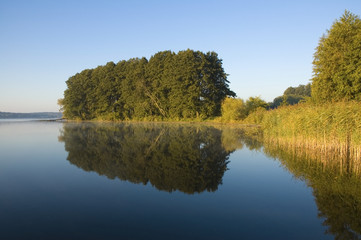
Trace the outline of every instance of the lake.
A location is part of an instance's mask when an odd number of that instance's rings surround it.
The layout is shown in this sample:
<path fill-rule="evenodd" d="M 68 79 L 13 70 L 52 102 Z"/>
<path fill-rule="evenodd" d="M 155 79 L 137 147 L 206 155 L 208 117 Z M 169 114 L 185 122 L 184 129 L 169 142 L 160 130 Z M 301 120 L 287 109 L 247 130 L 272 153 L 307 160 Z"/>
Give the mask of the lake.
<path fill-rule="evenodd" d="M 16 122 L 6 121 L 0 124 L 0 239 L 335 239 L 359 239 L 361 231 L 361 176 L 353 171 L 345 172 L 336 167 L 275 147 L 263 145 L 256 134 L 234 127 L 209 126 L 197 124 L 145 123 L 124 124 L 116 123 L 72 123 L 29 121 Z"/>

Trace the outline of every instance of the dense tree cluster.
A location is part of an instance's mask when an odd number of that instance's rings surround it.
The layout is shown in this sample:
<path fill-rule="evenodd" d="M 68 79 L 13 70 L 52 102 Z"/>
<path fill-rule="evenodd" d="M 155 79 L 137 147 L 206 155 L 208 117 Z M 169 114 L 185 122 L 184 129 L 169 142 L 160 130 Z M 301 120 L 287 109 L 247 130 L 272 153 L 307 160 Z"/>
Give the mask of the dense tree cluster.
<path fill-rule="evenodd" d="M 293 105 L 298 103 L 301 101 L 311 97 L 311 83 L 306 85 L 300 85 L 297 87 L 289 87 L 284 91 L 283 95 L 275 98 L 273 102 L 267 103 L 259 97 L 251 97 L 245 101 L 239 98 L 232 98 L 228 97 L 223 101 L 222 106 L 222 121 L 238 121 L 246 119 L 250 114 L 258 110 L 265 110 L 277 108 L 277 107 L 287 105 Z"/>
<path fill-rule="evenodd" d="M 282 105 L 292 105 L 296 104 L 305 99 L 311 97 L 311 85 L 310 83 L 306 85 L 300 85 L 297 87 L 290 87 L 285 90 L 282 96 L 279 96 L 274 99 L 272 103 L 268 103 L 271 109 L 276 108 Z"/>
<path fill-rule="evenodd" d="M 320 39 L 319 44 L 314 55 L 313 68 L 314 76 L 312 79 L 312 98 L 318 101 L 323 102 L 346 100 L 361 100 L 361 20 L 358 16 L 346 11 L 344 14 L 339 20 L 334 23 L 324 36 Z"/>
<path fill-rule="evenodd" d="M 151 57 L 149 61 L 145 58 L 137 58 L 126 61 L 121 61 L 116 64 L 111 62 L 93 69 L 87 69 L 67 79 L 67 88 L 64 93 L 64 99 L 60 101 L 63 105 L 64 117 L 71 119 L 81 119 L 85 120 L 92 119 L 126 120 L 135 119 L 173 119 L 196 118 L 206 118 L 221 115 L 221 104 L 224 98 L 236 95 L 229 88 L 226 74 L 222 66 L 222 61 L 215 52 L 203 53 L 199 51 L 187 50 L 176 53 L 169 51 L 159 52 Z"/>
<path fill-rule="evenodd" d="M 269 105 L 264 100 L 259 97 L 251 97 L 245 101 L 243 99 L 237 98 L 227 98 L 223 101 L 222 106 L 222 120 L 225 121 L 234 121 L 243 120 L 250 114 L 255 111 L 259 109 L 268 109 Z"/>
<path fill-rule="evenodd" d="M 284 95 L 290 95 L 307 96 L 311 97 L 311 85 L 309 84 L 305 85 L 300 85 L 297 87 L 291 87 L 287 88 L 284 92 Z"/>

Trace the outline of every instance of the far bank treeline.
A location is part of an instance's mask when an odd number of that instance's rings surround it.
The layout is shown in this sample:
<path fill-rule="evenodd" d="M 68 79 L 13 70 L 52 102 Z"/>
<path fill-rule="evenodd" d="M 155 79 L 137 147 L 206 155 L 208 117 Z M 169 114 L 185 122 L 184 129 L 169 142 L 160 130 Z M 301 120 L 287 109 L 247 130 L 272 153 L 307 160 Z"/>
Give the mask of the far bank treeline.
<path fill-rule="evenodd" d="M 169 51 L 158 52 L 148 60 L 144 57 L 120 61 L 116 64 L 111 62 L 93 69 L 87 69 L 69 78 L 66 83 L 67 87 L 64 93 L 64 98 L 59 100 L 63 108 L 64 117 L 69 119 L 90 120 L 94 119 L 101 120 L 160 120 L 171 119 L 175 120 L 186 119 L 203 119 L 221 115 L 221 103 L 227 96 L 234 97 L 235 93 L 230 90 L 227 79 L 227 75 L 222 66 L 222 61 L 215 52 L 204 53 L 187 49 L 176 53 Z"/>

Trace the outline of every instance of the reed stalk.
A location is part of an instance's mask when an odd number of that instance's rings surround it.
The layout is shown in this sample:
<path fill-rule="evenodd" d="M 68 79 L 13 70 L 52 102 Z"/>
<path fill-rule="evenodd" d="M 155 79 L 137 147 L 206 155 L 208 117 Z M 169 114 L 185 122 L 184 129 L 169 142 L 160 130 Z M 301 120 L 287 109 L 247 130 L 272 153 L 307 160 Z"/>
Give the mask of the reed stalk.
<path fill-rule="evenodd" d="M 258 122 L 262 127 L 265 142 L 293 147 L 298 150 L 302 149 L 316 153 L 320 156 L 333 156 L 340 159 L 346 158 L 352 161 L 361 162 L 361 102 L 341 102 L 325 104 L 316 104 L 306 103 L 290 106 L 281 107 L 277 109 L 254 114 L 262 121 Z M 245 120 L 250 124 L 255 117 L 251 115 Z"/>

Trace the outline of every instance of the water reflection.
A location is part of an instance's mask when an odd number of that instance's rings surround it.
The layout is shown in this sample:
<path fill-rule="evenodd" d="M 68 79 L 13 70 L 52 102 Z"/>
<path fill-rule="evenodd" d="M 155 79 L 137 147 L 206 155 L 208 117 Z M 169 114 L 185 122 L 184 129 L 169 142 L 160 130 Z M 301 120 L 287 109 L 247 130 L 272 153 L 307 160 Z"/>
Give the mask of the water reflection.
<path fill-rule="evenodd" d="M 239 132 L 235 131 L 224 132 L 220 129 L 204 126 L 161 124 L 105 124 L 84 123 L 80 124 L 64 124 L 58 140 L 65 142 L 65 149 L 68 153 L 67 159 L 73 164 L 87 171 L 94 171 L 111 179 L 117 178 L 135 183 L 147 184 L 149 182 L 158 189 L 171 192 L 177 190 L 191 194 L 206 191 L 215 191 L 222 182 L 222 178 L 227 168 L 229 154 L 237 148 L 242 148 L 244 143 L 239 138 Z"/>
<path fill-rule="evenodd" d="M 271 144 L 265 144 L 265 153 L 270 156 L 276 158 L 281 162 L 283 166 L 295 176 L 306 181 L 309 186 L 313 188 L 313 193 L 319 212 L 319 217 L 324 218 L 324 225 L 328 227 L 327 233 L 334 235 L 335 239 L 361 239 L 361 182 L 360 167 L 361 163 L 355 163 L 346 157 L 345 159 L 336 159 L 329 153 L 322 156 L 318 153 L 315 153 L 297 148 L 287 147 Z"/>
<path fill-rule="evenodd" d="M 252 150 L 262 151 L 267 155 L 280 161 L 282 166 L 298 178 L 306 182 L 308 186 L 312 187 L 320 218 L 324 219 L 324 225 L 328 227 L 327 233 L 331 234 L 337 239 L 361 239 L 361 163 L 352 162 L 348 159 L 336 159 L 329 153 L 325 155 L 287 146 L 266 143 L 262 143 L 261 136 L 256 128 L 249 131 L 235 127 L 228 127 L 180 124 L 108 124 L 85 123 L 78 124 L 64 123 L 59 140 L 65 143 L 65 149 L 68 153 L 67 159 L 73 164 L 87 171 L 94 171 L 111 179 L 117 178 L 135 183 L 150 184 L 160 190 L 172 192 L 176 190 L 190 194 L 217 190 L 227 169 L 228 160 L 230 153 L 245 146 Z"/>

